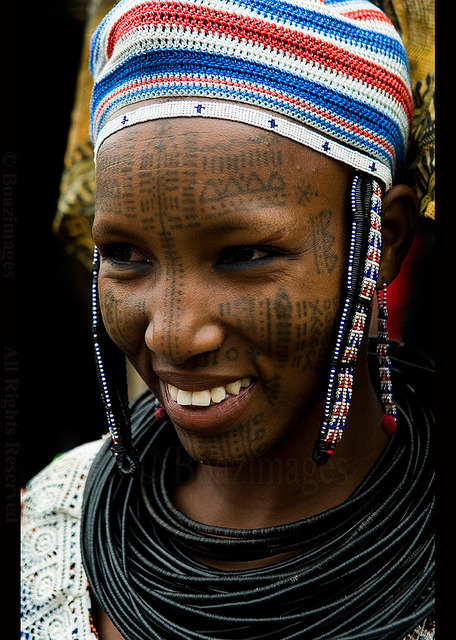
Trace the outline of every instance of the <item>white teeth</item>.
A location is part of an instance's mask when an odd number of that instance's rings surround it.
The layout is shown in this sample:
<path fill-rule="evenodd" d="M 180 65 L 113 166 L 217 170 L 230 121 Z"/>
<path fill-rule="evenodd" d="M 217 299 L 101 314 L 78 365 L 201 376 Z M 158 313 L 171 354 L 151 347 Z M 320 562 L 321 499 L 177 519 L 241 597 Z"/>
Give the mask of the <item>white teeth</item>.
<path fill-rule="evenodd" d="M 209 406 L 211 401 L 211 393 L 207 389 L 202 391 L 196 391 L 192 392 L 192 405 L 201 406 Z"/>
<path fill-rule="evenodd" d="M 176 400 L 179 405 L 191 405 L 192 403 L 192 392 L 181 390 L 179 389 L 178 391 Z"/>
<path fill-rule="evenodd" d="M 233 395 L 238 395 L 240 391 L 241 385 L 241 380 L 237 380 L 237 381 L 227 384 L 226 387 L 227 392 Z"/>
<path fill-rule="evenodd" d="M 248 387 L 251 383 L 251 378 L 244 378 L 228 384 L 225 387 L 221 386 L 213 388 L 209 390 L 195 391 L 184 391 L 168 383 L 168 388 L 171 398 L 180 405 L 208 406 L 212 403 L 220 403 L 227 397 L 227 393 L 231 395 L 238 395 L 241 388 Z"/>
<path fill-rule="evenodd" d="M 172 385 L 168 384 L 168 389 L 173 400 L 176 401 L 177 401 L 178 389 Z"/>
<path fill-rule="evenodd" d="M 226 396 L 226 392 L 224 387 L 220 386 L 222 387 L 217 387 L 213 388 L 210 392 L 212 401 L 215 403 L 219 403 L 224 400 Z"/>

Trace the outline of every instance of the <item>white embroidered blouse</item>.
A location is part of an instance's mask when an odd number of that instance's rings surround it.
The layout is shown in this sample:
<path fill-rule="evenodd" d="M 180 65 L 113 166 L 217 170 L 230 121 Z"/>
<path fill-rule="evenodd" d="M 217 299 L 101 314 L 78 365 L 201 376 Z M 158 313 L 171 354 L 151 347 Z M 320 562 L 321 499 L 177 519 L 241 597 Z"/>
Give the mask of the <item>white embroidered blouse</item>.
<path fill-rule="evenodd" d="M 60 456 L 30 481 L 23 494 L 22 506 L 21 549 L 22 580 L 21 591 L 21 637 L 26 640 L 96 640 L 97 636 L 90 619 L 90 599 L 87 587 L 87 580 L 80 555 L 80 526 L 83 491 L 86 477 L 91 464 L 104 440 L 100 440 L 82 446 Z"/>

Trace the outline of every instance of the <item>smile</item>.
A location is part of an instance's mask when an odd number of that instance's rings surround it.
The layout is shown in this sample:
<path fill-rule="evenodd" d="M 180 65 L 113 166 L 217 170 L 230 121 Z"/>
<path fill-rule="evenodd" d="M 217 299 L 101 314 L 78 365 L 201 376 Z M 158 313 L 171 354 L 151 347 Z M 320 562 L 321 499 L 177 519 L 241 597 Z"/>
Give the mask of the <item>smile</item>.
<path fill-rule="evenodd" d="M 190 391 L 192 390 L 183 390 L 170 384 L 167 385 L 169 393 L 173 401 L 182 406 L 208 407 L 212 404 L 219 404 L 232 395 L 236 396 L 240 394 L 241 389 L 250 386 L 251 382 L 251 378 L 243 378 L 229 383 L 224 386 L 218 386 L 211 389 Z"/>
<path fill-rule="evenodd" d="M 220 432 L 234 420 L 239 420 L 240 416 L 250 402 L 252 395 L 256 393 L 258 386 L 255 379 L 245 377 L 205 389 L 201 388 L 202 384 L 198 383 L 199 388 L 192 390 L 190 384 L 186 383 L 186 389 L 184 390 L 161 379 L 161 386 L 165 410 L 174 424 L 189 432 L 201 435 Z"/>

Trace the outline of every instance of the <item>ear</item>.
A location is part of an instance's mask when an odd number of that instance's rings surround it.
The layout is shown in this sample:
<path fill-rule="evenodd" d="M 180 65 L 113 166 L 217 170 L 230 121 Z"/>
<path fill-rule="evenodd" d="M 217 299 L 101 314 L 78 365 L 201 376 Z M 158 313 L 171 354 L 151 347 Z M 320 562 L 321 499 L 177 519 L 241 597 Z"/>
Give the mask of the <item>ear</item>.
<path fill-rule="evenodd" d="M 411 188 L 402 184 L 398 184 L 389 189 L 383 198 L 382 205 L 382 253 L 379 274 L 377 282 L 378 289 L 382 287 L 384 280 L 388 286 L 399 273 L 402 263 L 410 248 L 414 236 L 419 205 L 417 197 Z"/>

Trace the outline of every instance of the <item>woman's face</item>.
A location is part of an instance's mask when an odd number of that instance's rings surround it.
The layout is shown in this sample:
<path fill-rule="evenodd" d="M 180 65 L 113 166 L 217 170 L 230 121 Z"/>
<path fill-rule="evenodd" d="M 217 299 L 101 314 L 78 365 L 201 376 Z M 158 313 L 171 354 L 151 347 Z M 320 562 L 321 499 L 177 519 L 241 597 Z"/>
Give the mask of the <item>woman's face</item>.
<path fill-rule="evenodd" d="M 208 464 L 230 466 L 263 455 L 303 429 L 312 430 L 316 439 L 325 385 L 329 345 L 338 311 L 345 272 L 347 241 L 346 207 L 351 169 L 290 140 L 238 123 L 183 118 L 145 123 L 118 132 L 105 141 L 97 159 L 94 240 L 101 253 L 99 288 L 102 315 L 108 332 L 164 406 L 185 448 L 194 458 Z"/>

